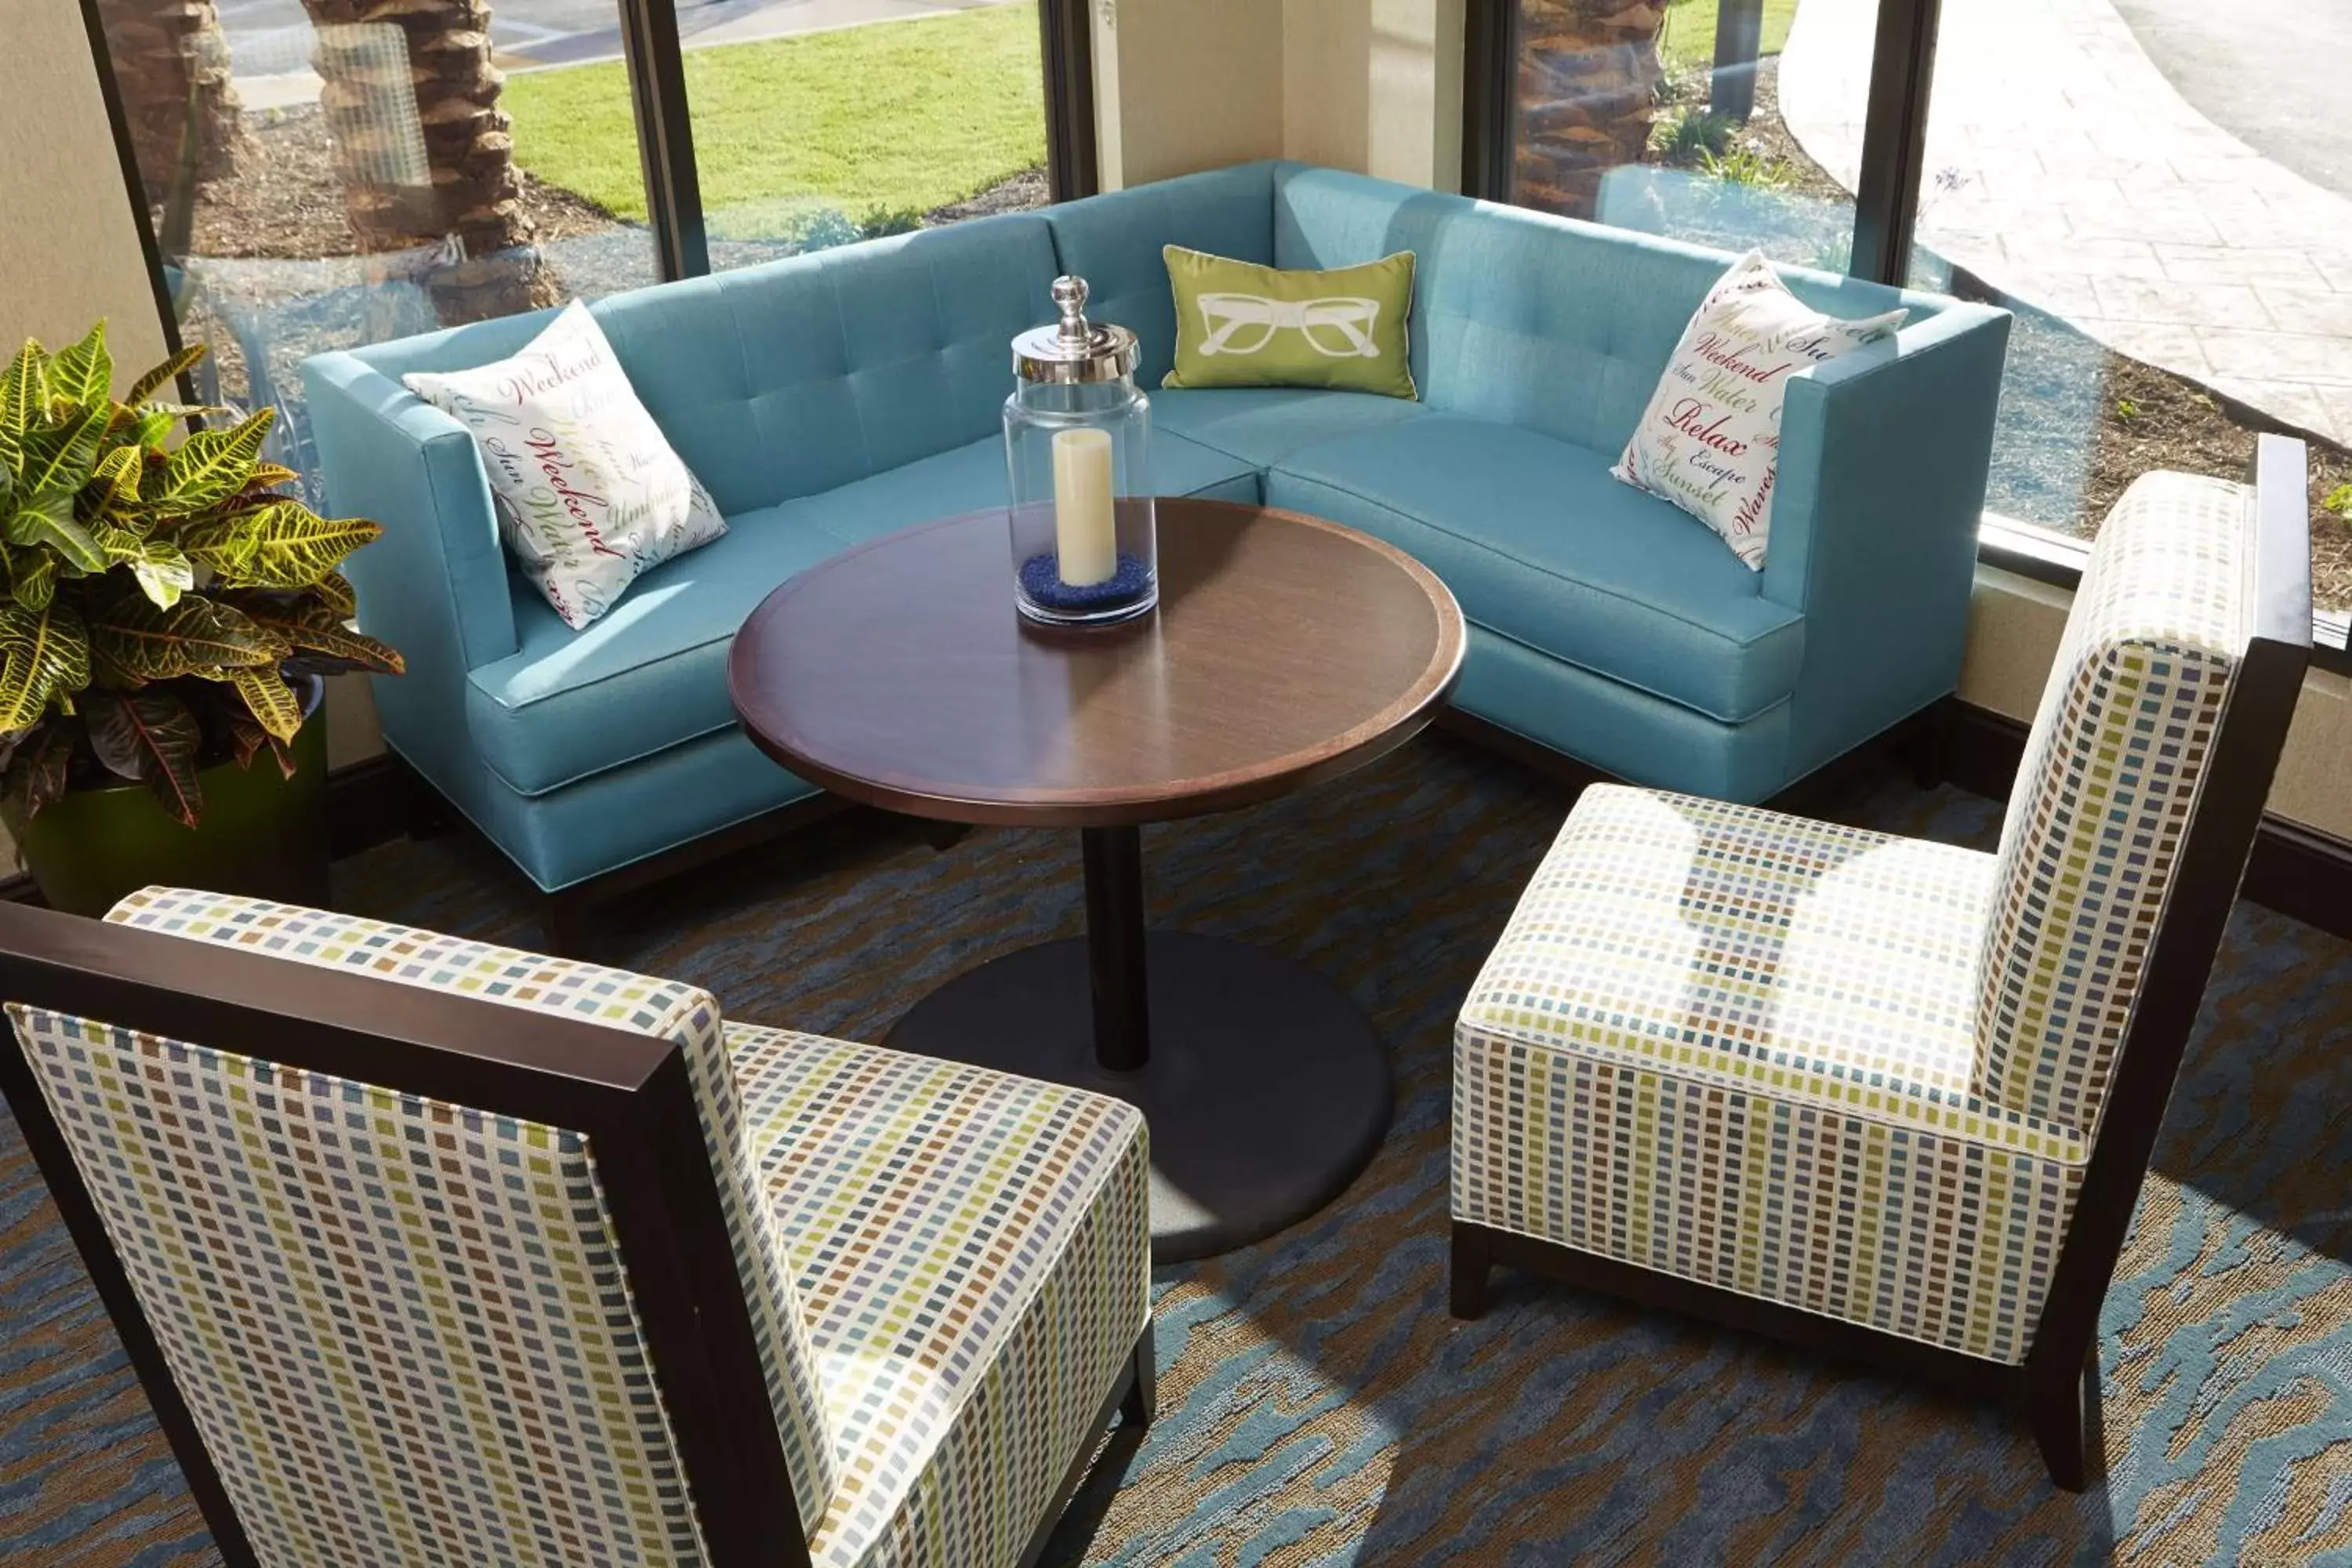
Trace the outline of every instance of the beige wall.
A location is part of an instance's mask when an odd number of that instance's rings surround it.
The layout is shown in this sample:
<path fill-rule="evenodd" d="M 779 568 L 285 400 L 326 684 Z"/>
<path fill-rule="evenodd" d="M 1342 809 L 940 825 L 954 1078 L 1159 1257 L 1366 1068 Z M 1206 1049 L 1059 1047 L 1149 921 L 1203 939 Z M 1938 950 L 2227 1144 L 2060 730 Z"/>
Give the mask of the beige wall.
<path fill-rule="evenodd" d="M 114 356 L 127 380 L 165 357 L 165 346 L 79 9 L 65 0 L 9 0 L 0 61 L 0 341 L 10 347 L 31 336 L 53 347 L 81 337 L 95 319 L 107 317 Z"/>
<path fill-rule="evenodd" d="M 1443 191 L 1460 188 L 1463 19 L 1465 0 L 1284 0 L 1284 155 L 1305 162 L 1351 169 Z"/>
<path fill-rule="evenodd" d="M 2026 721 L 2032 721 L 2058 646 L 2072 595 L 2064 590 L 2004 572 L 1979 567 L 1959 694 L 1965 701 Z M 2352 838 L 2352 681 L 2333 672 L 2315 671 L 2308 676 L 2269 805 L 2272 812 L 2341 837 Z"/>
<path fill-rule="evenodd" d="M 1255 158 L 1286 156 L 1443 189 L 1457 188 L 1460 163 L 1462 11 L 1472 0 L 1097 0 L 1094 10 L 1097 107 L 1104 187 L 1110 190 Z"/>
<path fill-rule="evenodd" d="M 1103 187 L 1115 190 L 1203 169 L 1280 153 L 1283 133 L 1283 0 L 1094 0 L 1097 110 Z"/>

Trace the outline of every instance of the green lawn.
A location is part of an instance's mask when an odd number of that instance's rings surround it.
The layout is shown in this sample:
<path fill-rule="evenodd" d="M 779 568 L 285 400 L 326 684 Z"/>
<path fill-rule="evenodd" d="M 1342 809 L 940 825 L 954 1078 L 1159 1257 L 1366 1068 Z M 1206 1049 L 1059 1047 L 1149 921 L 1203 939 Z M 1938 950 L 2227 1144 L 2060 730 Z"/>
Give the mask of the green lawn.
<path fill-rule="evenodd" d="M 1670 0 L 1661 42 L 1661 53 L 1670 64 L 1679 68 L 1707 68 L 1713 62 L 1720 0 Z M 1764 0 L 1760 53 L 1769 56 L 1781 52 L 1800 0 Z"/>
<path fill-rule="evenodd" d="M 875 211 L 919 213 L 970 195 L 1045 159 L 1039 28 L 1034 5 L 1002 5 L 937 16 L 686 51 L 685 65 L 703 205 L 714 233 L 742 239 L 787 233 L 814 205 L 839 208 L 856 221 Z M 513 118 L 516 162 L 536 176 L 593 200 L 622 217 L 643 221 L 646 210 L 625 67 L 615 62 L 515 74 L 499 100 Z"/>

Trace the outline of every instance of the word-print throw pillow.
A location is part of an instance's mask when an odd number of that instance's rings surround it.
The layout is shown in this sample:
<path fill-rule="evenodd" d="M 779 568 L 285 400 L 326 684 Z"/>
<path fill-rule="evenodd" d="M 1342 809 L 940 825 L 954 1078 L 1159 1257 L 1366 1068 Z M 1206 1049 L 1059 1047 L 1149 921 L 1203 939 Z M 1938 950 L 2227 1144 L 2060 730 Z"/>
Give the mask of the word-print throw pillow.
<path fill-rule="evenodd" d="M 725 534 L 727 525 L 711 499 L 668 443 L 637 395 L 586 305 L 575 300 L 527 347 L 508 360 L 457 373 L 405 374 L 403 384 L 467 426 L 480 449 L 507 548 L 568 626 L 578 631 L 606 612 L 636 576 L 665 561 Z"/>
<path fill-rule="evenodd" d="M 1801 302 L 1783 285 L 1759 250 L 1742 257 L 1710 290 L 1689 322 L 1612 475 L 1691 512 L 1722 536 L 1751 571 L 1765 565 L 1786 386 L 1789 376 L 1888 336 L 1906 317 L 1903 310 L 1853 321 L 1821 314 Z"/>
<path fill-rule="evenodd" d="M 1161 384 L 1170 388 L 1286 386 L 1348 390 L 1412 399 L 1417 395 L 1409 363 L 1408 328 L 1414 277 L 1414 253 L 1399 252 L 1374 262 L 1329 270 L 1284 270 L 1171 246 L 1163 247 L 1178 317 L 1172 369 Z"/>

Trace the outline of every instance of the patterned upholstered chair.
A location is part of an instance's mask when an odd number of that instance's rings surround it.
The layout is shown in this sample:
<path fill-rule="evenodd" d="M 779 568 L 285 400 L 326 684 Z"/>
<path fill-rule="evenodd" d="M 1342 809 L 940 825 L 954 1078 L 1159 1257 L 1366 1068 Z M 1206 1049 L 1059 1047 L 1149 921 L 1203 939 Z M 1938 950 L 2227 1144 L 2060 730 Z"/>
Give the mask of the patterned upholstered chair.
<path fill-rule="evenodd" d="M 2310 603 L 2302 449 L 2266 439 L 2256 488 L 2169 473 L 2144 477 L 2119 503 L 2096 543 L 2024 754 L 1997 854 L 1987 854 L 1686 797 L 1599 785 L 1583 794 L 1475 984 L 1456 1027 L 1452 1180 L 1454 1312 L 1478 1315 L 1492 1265 L 1529 1268 L 2025 1403 L 2053 1480 L 2079 1490 L 2096 1429 L 2096 1320 L 2278 758 L 2309 654 Z"/>
<path fill-rule="evenodd" d="M 1034 1560 L 1112 1418 L 1148 1421 L 1153 1399 L 1144 1127 L 1132 1107 L 1097 1095 L 857 1045 L 730 1023 L 698 988 L 325 913 L 151 888 L 100 922 L 0 905 L 0 984 L 21 1051 L 0 1047 L 0 1079 L 229 1563 L 289 1568 L 639 1564 L 1009 1565 Z"/>

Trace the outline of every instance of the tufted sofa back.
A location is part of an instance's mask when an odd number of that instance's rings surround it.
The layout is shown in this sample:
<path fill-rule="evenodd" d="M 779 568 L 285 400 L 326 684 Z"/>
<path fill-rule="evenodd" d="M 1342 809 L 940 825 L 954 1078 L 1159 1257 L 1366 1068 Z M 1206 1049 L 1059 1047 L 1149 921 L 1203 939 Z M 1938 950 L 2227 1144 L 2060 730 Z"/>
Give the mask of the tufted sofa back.
<path fill-rule="evenodd" d="M 1013 214 L 608 297 L 591 306 L 639 395 L 685 461 L 730 515 L 824 490 L 992 434 L 1010 384 L 1009 340 L 1019 331 L 1051 318 L 1046 287 L 1056 271 L 1053 239 L 1043 217 Z M 552 319 L 547 310 L 361 349 L 355 358 L 394 379 L 409 371 L 469 368 L 514 353 Z"/>
<path fill-rule="evenodd" d="M 1286 268 L 1342 267 L 1409 248 L 1417 255 L 1412 366 L 1424 401 L 1441 410 L 1511 424 L 1612 454 L 1629 437 L 1689 317 L 1725 268 L 1721 255 L 1673 241 L 1432 192 L 1343 172 L 1286 163 L 1276 166 L 1273 184 L 1275 264 Z M 1937 313 L 1934 300 L 1858 280 L 1784 268 L 1792 289 L 1817 310 L 1854 318 L 1908 305 L 1915 322 Z"/>

